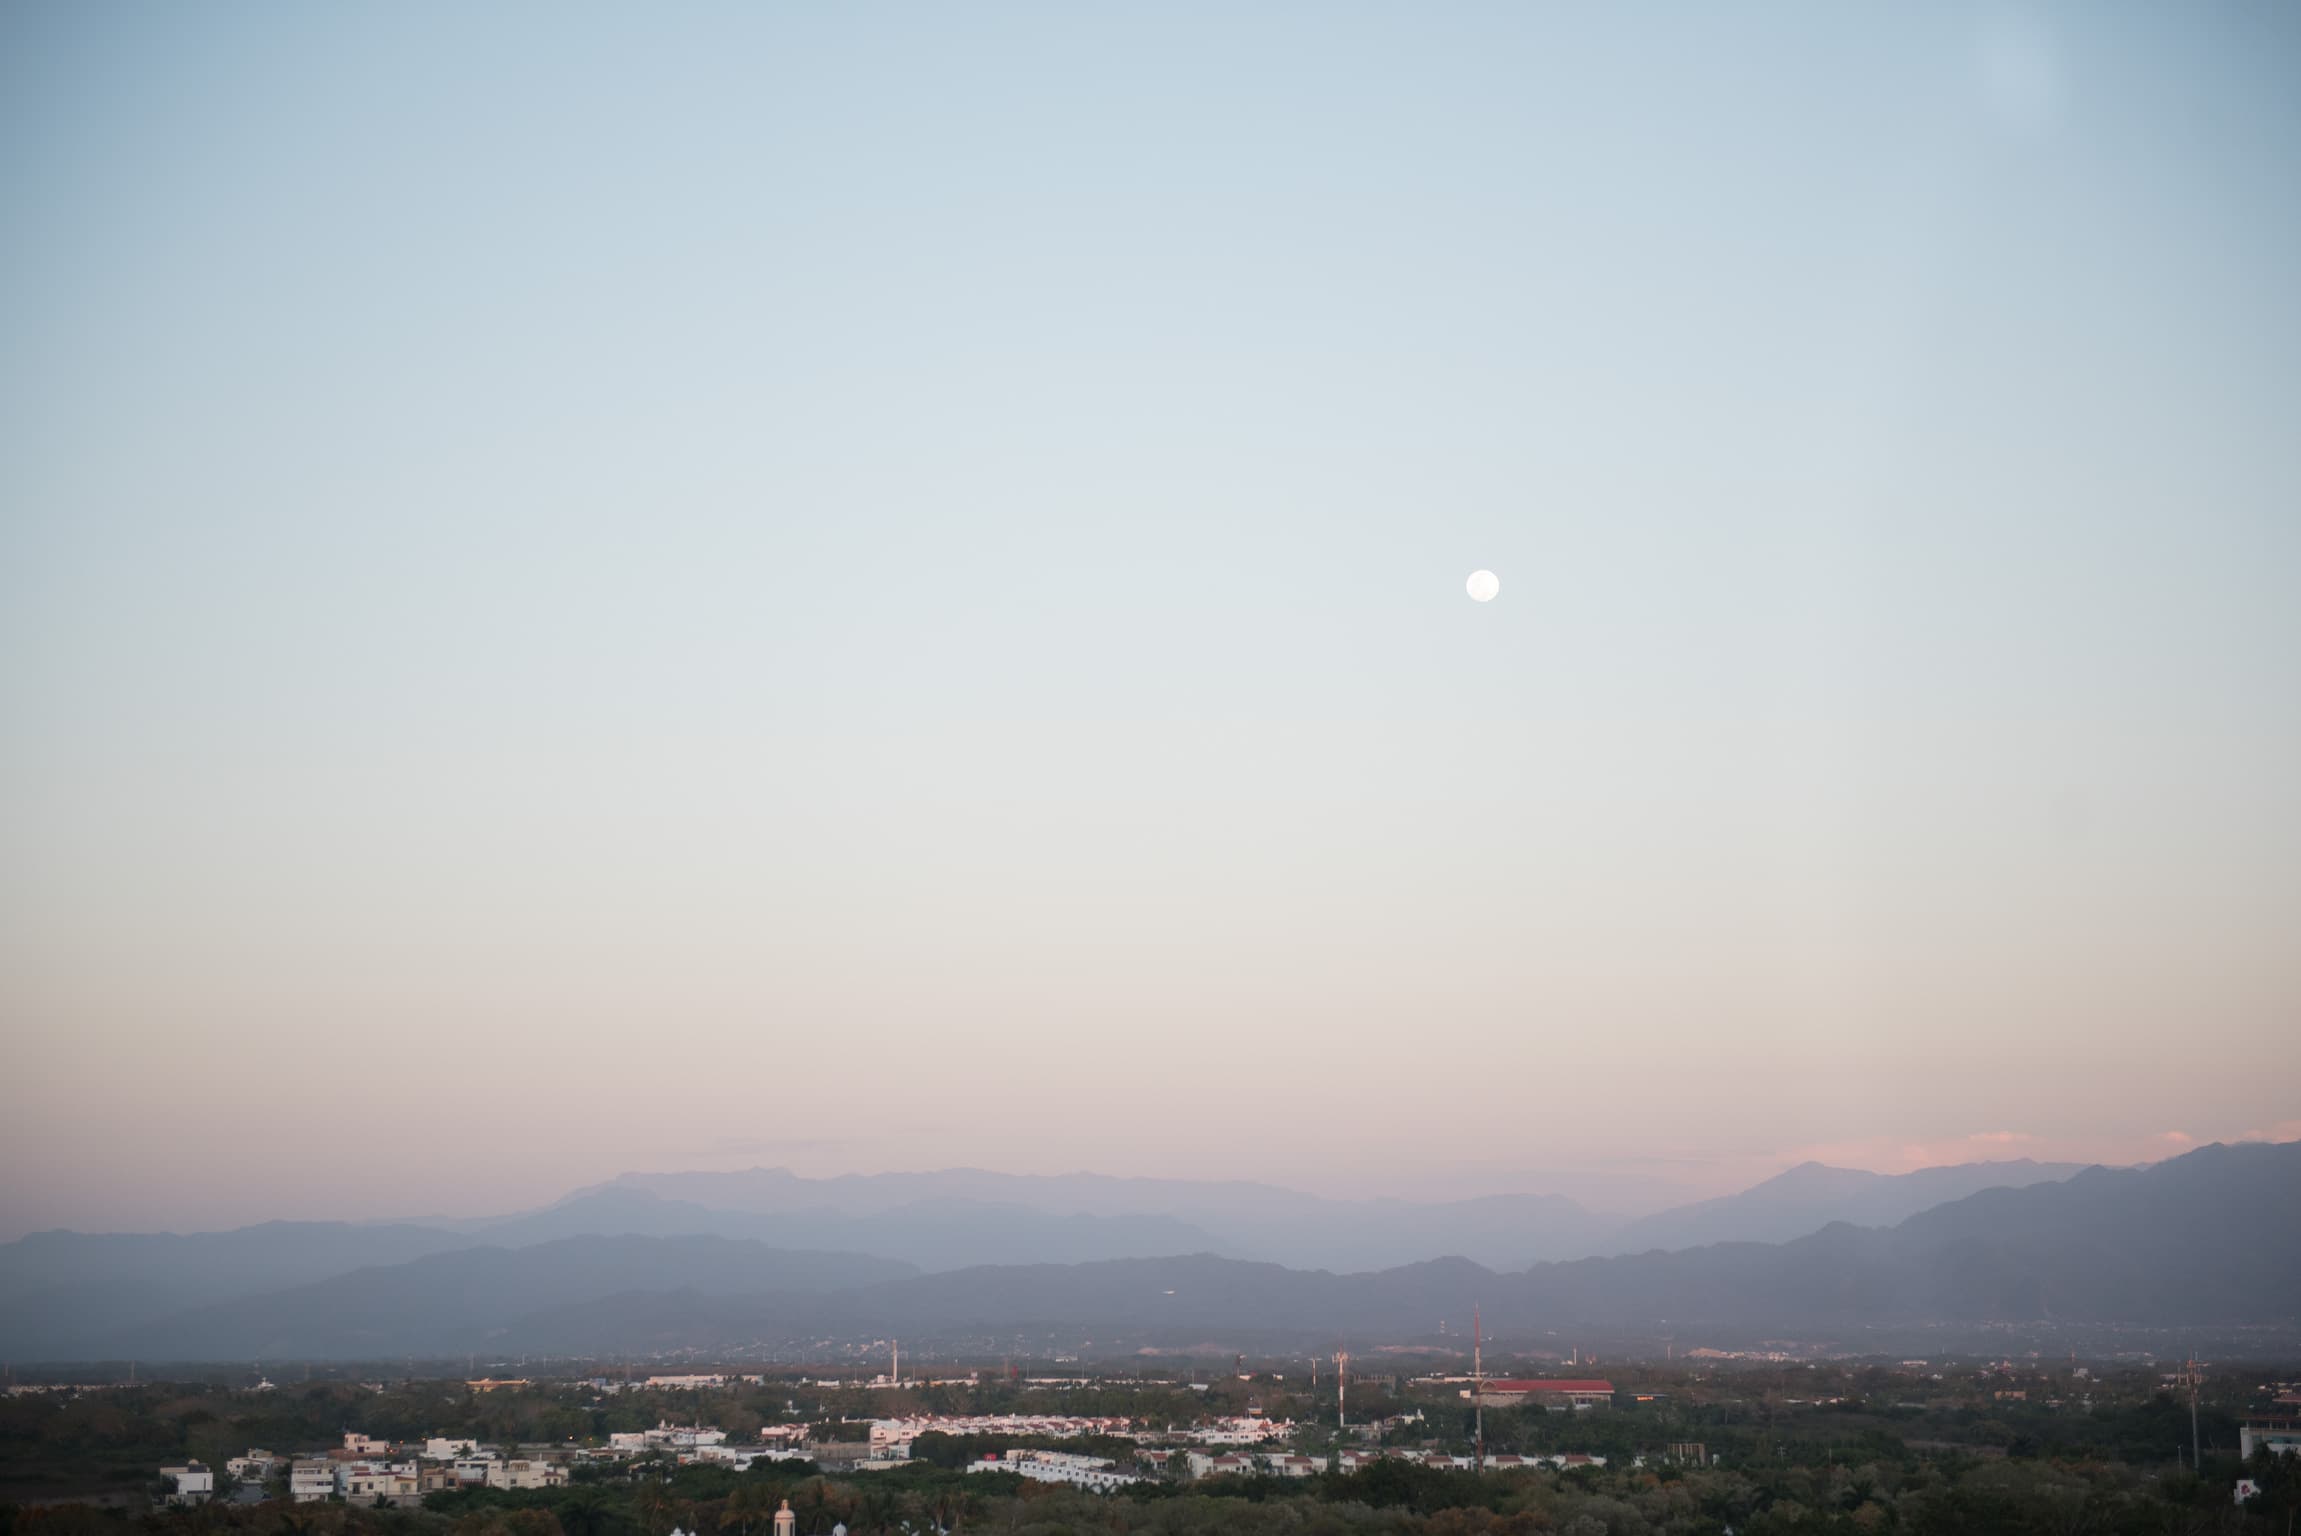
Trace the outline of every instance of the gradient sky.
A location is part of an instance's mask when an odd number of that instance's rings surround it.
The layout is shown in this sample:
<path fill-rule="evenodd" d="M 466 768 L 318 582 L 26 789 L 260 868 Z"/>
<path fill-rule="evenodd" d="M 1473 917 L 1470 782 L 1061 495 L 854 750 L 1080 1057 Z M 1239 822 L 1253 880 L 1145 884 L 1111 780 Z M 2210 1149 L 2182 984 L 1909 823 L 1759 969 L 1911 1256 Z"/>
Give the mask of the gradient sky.
<path fill-rule="evenodd" d="M 2301 932 L 2301 12 L 2290 6 L 1149 6 L 69 5 L 0 10 L 0 1231 L 512 1208 L 629 1167 L 989 1167 L 1258 1176 L 1328 1190 L 1717 1188 L 1816 1150 L 1873 1167 L 2020 1153 L 2128 1160 L 2292 1122 Z"/>

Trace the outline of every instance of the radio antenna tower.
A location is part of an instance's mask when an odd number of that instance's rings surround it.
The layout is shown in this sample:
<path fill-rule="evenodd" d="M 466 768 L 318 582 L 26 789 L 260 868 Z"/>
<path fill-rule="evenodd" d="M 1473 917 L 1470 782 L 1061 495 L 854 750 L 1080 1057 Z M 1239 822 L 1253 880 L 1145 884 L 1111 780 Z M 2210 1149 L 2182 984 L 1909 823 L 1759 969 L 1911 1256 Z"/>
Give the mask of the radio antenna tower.
<path fill-rule="evenodd" d="M 1474 1302 L 1474 1334 L 1472 1382 L 1472 1399 L 1474 1406 L 1474 1470 L 1483 1473 L 1484 1464 L 1483 1415 L 1482 1320 L 1479 1306 Z"/>
<path fill-rule="evenodd" d="M 1346 1404 L 1347 1368 L 1350 1356 L 1347 1351 L 1339 1351 L 1336 1357 L 1336 1377 L 1338 1412 L 1338 1428 L 1347 1429 Z"/>
<path fill-rule="evenodd" d="M 2190 1466 L 2193 1475 L 2201 1475 L 2198 1416 L 2201 1374 L 2193 1353 L 2186 1361 L 2179 1381 L 2187 1387 L 2192 1421 L 2192 1442 Z"/>

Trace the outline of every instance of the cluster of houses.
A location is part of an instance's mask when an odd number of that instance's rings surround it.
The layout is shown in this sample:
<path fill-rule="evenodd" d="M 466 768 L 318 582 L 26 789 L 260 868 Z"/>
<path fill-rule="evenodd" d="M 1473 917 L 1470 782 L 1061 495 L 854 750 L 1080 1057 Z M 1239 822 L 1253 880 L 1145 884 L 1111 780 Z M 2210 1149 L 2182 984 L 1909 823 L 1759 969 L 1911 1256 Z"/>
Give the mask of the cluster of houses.
<path fill-rule="evenodd" d="M 339 1499 L 354 1505 L 415 1506 L 428 1494 L 465 1488 L 538 1489 L 562 1486 L 568 1481 L 568 1467 L 556 1460 L 502 1456 L 467 1439 L 429 1438 L 419 1450 L 348 1432 L 341 1446 L 321 1455 L 284 1456 L 258 1448 L 227 1461 L 225 1471 L 244 1487 L 260 1487 L 284 1476 L 289 1499 L 299 1504 Z M 202 1503 L 215 1496 L 214 1469 L 194 1462 L 159 1470 L 171 1486 L 166 1498 L 173 1503 Z"/>
<path fill-rule="evenodd" d="M 640 1454 L 663 1451 L 687 1455 L 724 1445 L 726 1438 L 724 1431 L 702 1426 L 676 1426 L 661 1422 L 655 1429 L 629 1433 L 619 1432 L 609 1434 L 610 1451 L 622 1454 Z"/>
<path fill-rule="evenodd" d="M 1227 1475 L 1293 1477 L 1312 1477 L 1329 1470 L 1328 1458 L 1291 1454 L 1220 1453 L 1191 1450 L 1145 1450 L 1138 1457 L 1153 1467 L 1165 1469 L 1178 1456 L 1192 1478 Z M 1403 1461 L 1450 1470 L 1473 1470 L 1478 1464 L 1475 1457 L 1403 1448 L 1346 1448 L 1337 1452 L 1332 1467 L 1347 1474 L 1382 1460 Z M 1485 1470 L 1559 1470 L 1582 1466 L 1604 1466 L 1604 1458 L 1573 1453 L 1544 1457 L 1489 1455 L 1484 1459 Z"/>
<path fill-rule="evenodd" d="M 1069 1438 L 1088 1436 L 1124 1436 L 1133 1434 L 1133 1420 L 1123 1417 L 1000 1414 L 996 1415 L 919 1415 L 873 1420 L 868 1442 L 874 1449 L 907 1446 L 921 1434 L 936 1432 L 957 1436 L 997 1434 Z"/>
<path fill-rule="evenodd" d="M 1249 1447 L 1287 1439 L 1295 1428 L 1290 1422 L 1251 1418 L 1224 1418 L 1186 1430 L 1145 1431 L 1133 1419 L 1117 1416 L 998 1414 L 994 1415 L 929 1414 L 872 1420 L 865 1439 L 850 1441 L 813 1441 L 806 1425 L 770 1426 L 762 1430 L 758 1447 L 728 1445 L 720 1430 L 671 1428 L 610 1437 L 616 1451 L 668 1450 L 684 1461 L 723 1463 L 742 1471 L 756 1460 L 807 1459 L 845 1471 L 891 1470 L 908 1464 L 914 1440 L 925 1434 L 1073 1439 L 1087 1436 L 1138 1440 L 1154 1433 L 1159 1439 L 1212 1447 Z M 1035 1479 L 1102 1488 L 1132 1479 L 1131 1474 L 1085 1475 L 1111 1464 L 1049 1452 L 1059 1459 L 1009 1467 Z"/>
<path fill-rule="evenodd" d="M 571 1459 L 609 1459 L 668 1453 L 682 1462 L 723 1463 L 742 1469 L 756 1460 L 803 1458 L 857 1472 L 906 1466 L 919 1435 L 1073 1438 L 1159 1439 L 1168 1445 L 1138 1452 L 1138 1460 L 1158 1473 L 1173 1469 L 1176 1457 L 1191 1478 L 1227 1475 L 1311 1477 L 1328 1470 L 1329 1460 L 1278 1450 L 1295 1430 L 1292 1423 L 1253 1417 L 1219 1419 L 1187 1429 L 1149 1432 L 1125 1417 L 1006 1415 L 922 1415 L 874 1420 L 865 1439 L 815 1442 L 804 1424 L 768 1426 L 755 1445 L 732 1446 L 717 1428 L 660 1424 L 653 1430 L 613 1434 L 606 1449 L 557 1453 L 551 1458 L 499 1454 L 468 1439 L 438 1438 L 401 1445 L 353 1432 L 323 1455 L 284 1456 L 256 1448 L 226 1463 L 227 1474 L 249 1493 L 284 1479 L 288 1497 L 297 1504 L 334 1500 L 362 1506 L 415 1506 L 431 1493 L 470 1488 L 541 1489 L 565 1485 Z M 1007 1471 L 1033 1480 L 1109 1492 L 1144 1479 L 1108 1459 L 1044 1449 L 1014 1449 L 969 1465 L 969 1472 Z M 1452 1469 L 1470 1469 L 1474 1458 L 1416 1450 L 1371 1447 L 1340 1450 L 1332 1464 L 1347 1473 L 1387 1458 Z M 202 1503 L 215 1495 L 214 1470 L 194 1462 L 160 1469 L 174 1503 Z M 1554 1469 L 1604 1465 L 1604 1458 L 1572 1454 L 1547 1457 L 1487 1456 L 1487 1470 Z"/>
<path fill-rule="evenodd" d="M 1356 1471 L 1379 1460 L 1403 1460 L 1448 1470 L 1475 1470 L 1479 1463 L 1473 1456 L 1397 1448 L 1342 1450 L 1338 1457 L 1339 1469 L 1345 1472 Z M 1606 1465 L 1606 1458 L 1578 1453 L 1565 1453 L 1551 1456 L 1527 1456 L 1507 1454 L 1489 1454 L 1483 1458 L 1486 1471 L 1532 1470 L 1567 1470 L 1578 1467 Z"/>
<path fill-rule="evenodd" d="M 1402 1449 L 1342 1449 L 1332 1464 L 1324 1457 L 1175 1448 L 1139 1451 L 1138 1460 L 1159 1471 L 1172 1470 L 1178 1457 L 1191 1478 L 1229 1475 L 1304 1478 L 1320 1475 L 1332 1467 L 1350 1473 L 1385 1458 L 1452 1470 L 1471 1470 L 1478 1464 L 1473 1457 Z M 1110 1460 L 1047 1450 L 1012 1449 L 1001 1455 L 988 1455 L 968 1466 L 968 1472 L 1012 1472 L 1033 1480 L 1108 1492 L 1145 1480 L 1141 1475 L 1123 1470 Z M 1605 1465 L 1605 1458 L 1572 1453 L 1545 1457 L 1490 1455 L 1483 1463 L 1488 1471 L 1553 1470 Z"/>
<path fill-rule="evenodd" d="M 1032 1480 L 1084 1488 L 1106 1493 L 1145 1480 L 1138 1475 L 1122 1471 L 1106 1459 L 1055 1451 L 1013 1449 L 1001 1457 L 987 1457 L 968 1466 L 968 1472 L 1011 1471 Z"/>

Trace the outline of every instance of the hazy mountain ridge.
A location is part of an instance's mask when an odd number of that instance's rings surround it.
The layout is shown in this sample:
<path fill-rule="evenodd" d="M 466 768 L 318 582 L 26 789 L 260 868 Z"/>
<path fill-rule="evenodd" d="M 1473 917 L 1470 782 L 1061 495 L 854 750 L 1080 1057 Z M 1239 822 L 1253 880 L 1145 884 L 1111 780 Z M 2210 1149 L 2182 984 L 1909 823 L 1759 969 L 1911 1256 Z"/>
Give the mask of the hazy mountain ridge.
<path fill-rule="evenodd" d="M 1860 1226 L 1892 1226 L 1923 1210 L 1991 1188 L 2025 1186 L 2068 1179 L 2087 1166 L 2082 1164 L 2043 1163 L 2023 1159 L 1941 1166 L 1891 1176 L 1807 1161 L 1741 1192 L 1680 1206 L 1629 1222 L 1609 1239 L 1603 1251 L 1617 1254 L 1680 1250 L 1723 1241 L 1786 1242 L 1838 1221 Z"/>
<path fill-rule="evenodd" d="M 578 1196 L 614 1189 L 639 1190 L 726 1210 L 788 1215 L 829 1211 L 856 1217 L 883 1217 L 948 1201 L 1102 1220 L 1157 1218 L 1193 1230 L 1200 1240 L 1162 1250 L 1167 1253 L 1205 1251 L 1304 1268 L 1367 1270 L 1396 1266 L 1443 1253 L 1463 1253 L 1496 1267 L 1513 1268 L 1543 1259 L 1599 1252 L 1615 1224 L 1560 1195 L 1516 1194 L 1437 1202 L 1394 1199 L 1337 1200 L 1261 1183 L 1124 1178 L 1097 1174 L 1017 1175 L 974 1169 L 808 1178 L 778 1168 L 731 1172 L 627 1174 Z"/>
<path fill-rule="evenodd" d="M 582 1235 L 713 1236 L 765 1242 L 779 1247 L 872 1253 L 932 1271 L 997 1262 L 1022 1252 L 1042 1261 L 1063 1263 L 1214 1249 L 1218 1244 L 1207 1232 L 1166 1216 L 1059 1215 L 1018 1205 L 965 1200 L 923 1201 L 862 1214 L 812 1207 L 772 1213 L 718 1209 L 665 1197 L 640 1188 L 610 1185 L 574 1195 L 556 1205 L 479 1229 L 473 1241 L 512 1247 Z"/>
<path fill-rule="evenodd" d="M 477 1247 L 430 1255 L 405 1264 L 364 1269 L 280 1292 L 212 1305 L 106 1336 L 92 1352 L 100 1356 L 157 1359 L 202 1354 L 215 1358 L 391 1356 L 413 1353 L 448 1354 L 489 1346 L 507 1327 L 530 1315 L 581 1306 L 614 1295 L 678 1291 L 725 1296 L 804 1294 L 864 1288 L 913 1274 L 909 1265 L 869 1255 L 785 1249 L 715 1237 L 583 1236 L 521 1248 Z"/>
<path fill-rule="evenodd" d="M 1502 1195 L 1458 1201 L 1336 1200 L 1252 1182 L 1133 1179 L 1090 1174 L 1014 1175 L 971 1169 L 810 1179 L 775 1168 L 728 1173 L 631 1174 L 515 1216 L 453 1224 L 279 1222 L 201 1235 L 38 1233 L 0 1247 L 0 1348 L 19 1356 L 87 1345 L 198 1307 L 288 1289 L 353 1271 L 482 1246 L 518 1247 L 582 1236 L 713 1236 L 779 1248 L 875 1254 L 932 1272 L 986 1265 L 1069 1264 L 1202 1253 L 1305 1270 L 1381 1272 L 1451 1252 L 1498 1271 L 1652 1245 L 1615 1236 L 1613 1224 L 1558 1196 Z M 1847 1209 L 1848 1192 L 1907 1203 L 1918 1191 L 1993 1182 L 2004 1169 L 2020 1180 L 2051 1175 L 2050 1167 L 1975 1164 L 1892 1177 L 1804 1165 L 1740 1195 L 1684 1208 L 1708 1232 L 1805 1232 Z M 704 1204 L 666 1191 L 685 1191 L 732 1204 Z"/>
<path fill-rule="evenodd" d="M 0 1349 L 20 1358 L 33 1351 L 61 1349 L 69 1341 L 85 1341 L 196 1306 L 316 1281 L 362 1268 L 402 1263 L 428 1255 L 470 1246 L 471 1238 L 450 1232 L 402 1224 L 274 1222 L 223 1232 L 191 1234 L 84 1234 L 60 1231 L 36 1233 L 0 1247 Z"/>
<path fill-rule="evenodd" d="M 858 1254 L 792 1252 L 714 1237 L 576 1238 L 525 1249 L 483 1248 L 440 1254 L 193 1311 L 107 1336 L 74 1353 L 117 1358 L 359 1357 L 515 1349 L 569 1352 L 740 1346 L 786 1338 L 975 1335 L 1059 1327 L 1153 1343 L 1252 1333 L 1299 1338 L 1434 1340 L 1444 1320 L 1458 1333 L 1474 1302 L 1498 1339 L 1569 1328 L 1780 1330 L 1787 1334 L 1888 1323 L 2072 1320 L 2157 1326 L 2301 1322 L 2301 1222 L 2301 1143 L 2211 1146 L 2143 1170 L 2090 1169 L 2068 1181 L 1984 1190 L 1879 1230 L 1840 1223 L 1784 1244 L 1742 1243 L 1544 1264 L 1511 1274 L 1453 1257 L 1360 1274 L 1298 1269 L 1212 1255 L 977 1267 L 930 1274 Z"/>

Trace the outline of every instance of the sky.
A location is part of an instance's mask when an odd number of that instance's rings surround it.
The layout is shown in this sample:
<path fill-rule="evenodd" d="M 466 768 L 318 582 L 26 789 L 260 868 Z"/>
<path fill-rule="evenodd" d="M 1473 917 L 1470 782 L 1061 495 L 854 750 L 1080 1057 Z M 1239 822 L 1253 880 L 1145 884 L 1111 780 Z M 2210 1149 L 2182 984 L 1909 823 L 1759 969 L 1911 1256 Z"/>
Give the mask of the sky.
<path fill-rule="evenodd" d="M 0 13 L 0 1229 L 209 1226 L 268 1218 L 514 1210 L 623 1170 L 783 1165 L 814 1173 L 951 1166 L 1258 1178 L 1341 1194 L 1550 1188 L 1621 1206 L 1737 1186 L 1809 1155 L 1883 1170 L 1996 1155 L 2139 1161 L 2211 1139 L 2301 1133 L 2289 1059 L 2301 1001 L 2301 12 L 2285 5 L 1827 6 L 103 5 L 34 0 Z"/>

